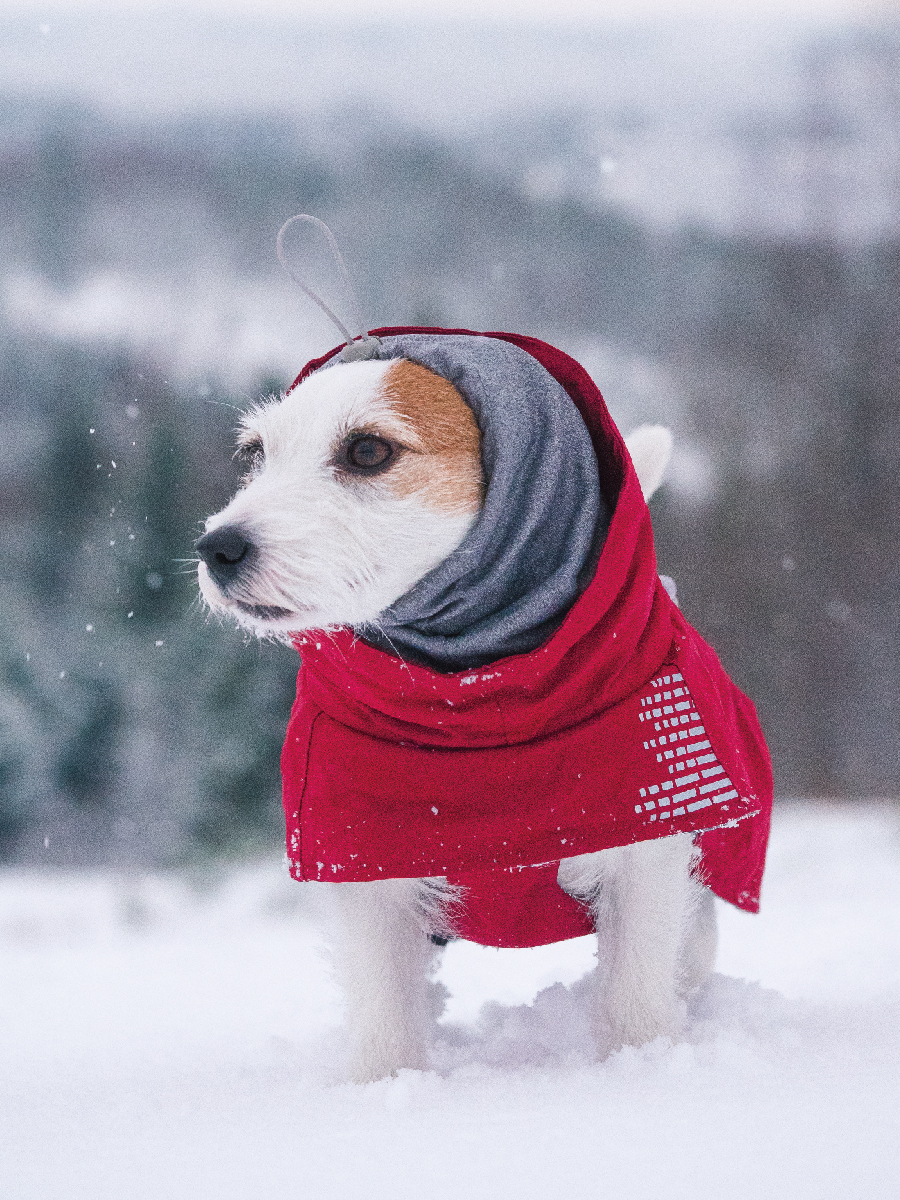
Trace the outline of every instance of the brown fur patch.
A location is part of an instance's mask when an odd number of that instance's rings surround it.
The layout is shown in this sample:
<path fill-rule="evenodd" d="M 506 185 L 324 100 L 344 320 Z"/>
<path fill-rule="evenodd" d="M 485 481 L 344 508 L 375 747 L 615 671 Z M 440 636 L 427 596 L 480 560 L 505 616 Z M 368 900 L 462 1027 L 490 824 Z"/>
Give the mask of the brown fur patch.
<path fill-rule="evenodd" d="M 410 451 L 390 473 L 388 482 L 393 492 L 403 496 L 418 494 L 427 505 L 442 511 L 477 512 L 482 504 L 485 488 L 480 454 L 481 434 L 471 408 L 451 383 L 423 366 L 399 359 L 386 374 L 382 393 L 408 434 L 404 440 Z"/>

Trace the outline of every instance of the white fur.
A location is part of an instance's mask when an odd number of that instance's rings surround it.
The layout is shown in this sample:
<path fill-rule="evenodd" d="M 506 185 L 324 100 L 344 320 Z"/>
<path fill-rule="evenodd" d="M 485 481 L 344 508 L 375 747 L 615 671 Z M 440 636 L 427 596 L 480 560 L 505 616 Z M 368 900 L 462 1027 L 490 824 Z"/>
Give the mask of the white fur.
<path fill-rule="evenodd" d="M 236 524 L 250 533 L 260 554 L 252 575 L 226 596 L 200 563 L 200 587 L 207 601 L 263 635 L 370 622 L 459 544 L 475 519 L 470 511 L 437 511 L 423 494 L 397 498 L 382 478 L 346 480 L 333 470 L 334 449 L 350 431 L 395 421 L 382 394 L 388 363 L 362 361 L 316 374 L 287 397 L 261 407 L 245 421 L 246 435 L 261 438 L 266 461 L 228 506 L 207 522 L 207 532 Z M 564 860 L 559 867 L 560 886 L 591 905 L 607 970 L 597 972 L 593 1020 L 599 1053 L 680 1033 L 684 1015 L 684 995 L 710 971 L 715 953 L 715 925 L 711 896 L 695 878 L 692 836 L 677 835 Z M 375 1080 L 403 1068 L 426 1068 L 430 1038 L 443 1002 L 429 976 L 437 954 L 429 935 L 452 926 L 453 895 L 436 881 L 402 879 L 329 885 L 336 969 L 346 995 L 351 1079 Z M 646 497 L 659 486 L 671 451 L 672 435 L 661 426 L 644 426 L 626 440 Z M 240 603 L 286 608 L 291 615 L 263 620 L 241 610 Z"/>

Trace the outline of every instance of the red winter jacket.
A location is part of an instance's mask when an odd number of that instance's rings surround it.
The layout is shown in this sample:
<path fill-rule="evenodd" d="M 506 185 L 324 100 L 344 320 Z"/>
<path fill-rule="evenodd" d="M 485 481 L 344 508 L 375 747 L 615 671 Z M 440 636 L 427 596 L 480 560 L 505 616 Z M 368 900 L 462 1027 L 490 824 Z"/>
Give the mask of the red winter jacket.
<path fill-rule="evenodd" d="M 282 758 L 288 854 L 295 879 L 357 882 L 392 877 L 441 876 L 465 889 L 454 930 L 464 938 L 492 946 L 535 946 L 592 932 L 591 912 L 560 889 L 555 879 L 561 858 L 687 831 L 696 832 L 705 880 L 717 895 L 748 911 L 757 911 L 772 801 L 771 763 L 752 703 L 730 682 L 713 650 L 686 621 L 658 580 L 649 513 L 625 446 L 594 383 L 580 365 L 560 351 L 534 338 L 490 332 L 532 354 L 564 387 L 586 422 L 595 446 L 604 494 L 614 512 L 595 576 L 553 637 L 533 652 L 501 659 L 483 668 L 447 674 L 412 665 L 359 641 L 349 629 L 297 638 L 303 662 Z M 297 383 L 332 355 L 304 367 Z M 441 330 L 383 329 L 380 335 Z"/>

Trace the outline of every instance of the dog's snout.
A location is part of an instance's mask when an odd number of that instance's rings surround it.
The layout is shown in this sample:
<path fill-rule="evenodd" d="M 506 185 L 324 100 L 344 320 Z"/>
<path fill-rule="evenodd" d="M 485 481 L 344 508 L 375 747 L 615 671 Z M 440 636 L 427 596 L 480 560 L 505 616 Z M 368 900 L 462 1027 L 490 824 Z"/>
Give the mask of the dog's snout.
<path fill-rule="evenodd" d="M 223 584 L 232 581 L 247 563 L 253 549 L 253 544 L 242 529 L 236 526 L 224 526 L 202 536 L 196 543 L 196 549 L 216 581 Z"/>

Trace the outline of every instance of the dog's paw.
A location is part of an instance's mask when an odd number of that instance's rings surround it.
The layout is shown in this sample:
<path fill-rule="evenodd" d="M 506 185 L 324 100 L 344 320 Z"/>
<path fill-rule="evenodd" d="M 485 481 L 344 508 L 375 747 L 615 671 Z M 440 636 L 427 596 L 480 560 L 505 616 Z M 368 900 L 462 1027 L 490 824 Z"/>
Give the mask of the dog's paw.
<path fill-rule="evenodd" d="M 377 1025 L 371 1023 L 366 1027 L 350 1025 L 348 1029 L 348 1049 L 347 1076 L 350 1081 L 357 1083 L 367 1083 L 394 1076 L 401 1070 L 428 1070 L 430 1065 L 427 1039 L 422 1030 L 401 1022 L 380 1021 Z"/>
<path fill-rule="evenodd" d="M 365 1084 L 396 1076 L 399 1071 L 407 1069 L 423 1071 L 429 1069 L 428 1057 L 424 1050 L 411 1052 L 409 1048 L 395 1054 L 385 1053 L 382 1048 L 374 1047 L 353 1050 L 348 1066 L 347 1081 L 358 1084 Z"/>
<path fill-rule="evenodd" d="M 601 1049 L 607 1055 L 614 1053 L 626 1046 L 639 1047 L 661 1038 L 674 1042 L 680 1039 L 684 1031 L 686 1020 L 686 1006 L 680 999 L 659 1008 L 641 1008 L 627 1012 L 609 1012 L 602 1032 L 598 1030 Z"/>

